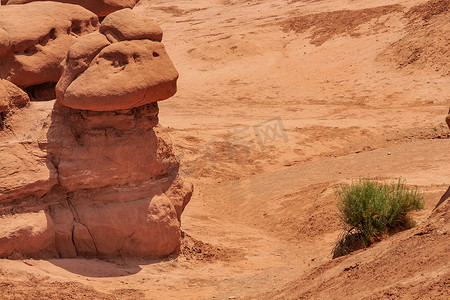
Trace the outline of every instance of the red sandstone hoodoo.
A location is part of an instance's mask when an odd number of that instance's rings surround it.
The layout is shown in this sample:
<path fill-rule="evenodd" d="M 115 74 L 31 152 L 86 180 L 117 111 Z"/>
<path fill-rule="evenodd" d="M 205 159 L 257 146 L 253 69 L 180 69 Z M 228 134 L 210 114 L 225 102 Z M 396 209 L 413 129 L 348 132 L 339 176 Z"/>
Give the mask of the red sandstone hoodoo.
<path fill-rule="evenodd" d="M 1 182 L 0 191 L 0 257 L 14 258 L 25 257 L 62 257 L 89 256 L 103 257 L 126 256 L 165 256 L 178 250 L 181 242 L 180 233 L 181 215 L 192 194 L 192 185 L 184 183 L 178 174 L 179 163 L 167 142 L 168 138 L 163 128 L 158 127 L 158 107 L 156 102 L 171 97 L 176 91 L 177 73 L 161 42 L 162 31 L 153 21 L 136 15 L 128 8 L 111 14 L 105 18 L 99 30 L 78 38 L 70 48 L 62 64 L 63 71 L 56 88 L 57 100 L 52 111 L 44 118 L 30 123 L 22 135 L 17 131 L 14 137 L 6 128 L 0 137 Z M 40 109 L 41 103 L 34 102 L 27 110 Z M 20 158 L 13 152 L 21 147 Z"/>

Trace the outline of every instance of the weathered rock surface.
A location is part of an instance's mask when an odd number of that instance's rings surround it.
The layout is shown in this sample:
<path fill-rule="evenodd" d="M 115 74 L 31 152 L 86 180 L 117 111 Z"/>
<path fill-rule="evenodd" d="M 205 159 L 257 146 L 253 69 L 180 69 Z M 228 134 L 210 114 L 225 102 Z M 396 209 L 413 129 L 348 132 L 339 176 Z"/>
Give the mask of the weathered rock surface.
<path fill-rule="evenodd" d="M 10 109 L 16 107 L 20 108 L 25 106 L 29 102 L 29 98 L 27 94 L 22 90 L 15 85 L 8 81 L 0 79 L 0 113 L 6 112 Z"/>
<path fill-rule="evenodd" d="M 130 8 L 134 7 L 139 0 L 2 0 L 2 4 L 23 4 L 31 2 L 40 1 L 53 1 L 65 3 L 76 4 L 81 6 L 91 11 L 100 17 L 106 16 L 111 13 L 118 10 L 125 8 Z"/>
<path fill-rule="evenodd" d="M 110 41 L 115 42 L 127 40 L 135 40 L 148 39 L 154 41 L 161 42 L 163 35 L 162 29 L 154 22 L 150 19 L 136 14 L 130 9 L 123 9 L 107 16 L 103 21 L 100 27 L 99 31 L 107 36 Z"/>
<path fill-rule="evenodd" d="M 112 14 L 103 21 L 109 24 L 103 32 L 117 37 L 117 42 L 113 39 L 107 40 L 108 35 L 104 36 L 98 33 L 93 33 L 77 41 L 69 51 L 67 58 L 64 63 L 64 71 L 56 87 L 57 102 L 64 106 L 82 110 L 103 111 L 109 111 L 127 109 L 144 105 L 169 98 L 176 93 L 176 82 L 178 78 L 178 74 L 165 50 L 164 45 L 158 41 L 161 37 L 154 34 L 153 22 L 149 19 L 138 16 L 127 8 L 125 12 L 119 11 Z M 140 24 L 135 27 L 126 25 L 125 24 Z M 127 40 L 134 37 L 140 38 L 136 40 Z"/>
<path fill-rule="evenodd" d="M 168 255 L 178 250 L 181 242 L 180 229 L 181 215 L 192 194 L 192 185 L 184 183 L 178 174 L 179 163 L 167 141 L 169 136 L 158 125 L 158 106 L 155 101 L 167 98 L 175 93 L 178 74 L 160 42 L 148 39 L 126 40 L 112 43 L 101 33 L 95 32 L 79 38 L 71 47 L 63 64 L 63 75 L 57 85 L 58 100 L 49 108 L 49 102 L 34 102 L 25 109 L 19 110 L 8 119 L 9 126 L 0 133 L 0 257 L 60 257 L 93 256 L 100 257 L 133 256 L 159 257 Z"/>
<path fill-rule="evenodd" d="M 98 16 L 78 5 L 50 2 L 35 2 L 23 5 L 9 5 L 0 7 L 0 78 L 8 80 L 22 88 L 49 82 L 57 83 L 61 74 L 60 64 L 66 56 L 68 50 L 78 37 L 89 33 L 99 28 Z"/>
<path fill-rule="evenodd" d="M 41 210 L 33 213 L 25 213 L 18 215 L 6 215 L 0 216 L 0 246 L 0 257 L 19 258 L 23 256 L 33 256 L 37 253 L 43 256 L 54 256 L 56 253 L 54 245 L 55 236 L 54 231 L 53 222 L 46 211 Z"/>
<path fill-rule="evenodd" d="M 10 210 L 14 210 L 11 204 L 16 199 L 26 199 L 30 198 L 37 199 L 41 197 L 49 191 L 53 185 L 57 184 L 57 173 L 55 168 L 48 157 L 48 144 L 46 136 L 50 121 L 49 114 L 52 108 L 51 102 L 31 102 L 27 108 L 12 110 L 9 114 L 6 120 L 8 126 L 0 131 L 0 206 L 4 205 L 8 206 Z"/>
<path fill-rule="evenodd" d="M 57 175 L 54 166 L 48 161 L 47 152 L 44 148 L 44 142 L 33 140 L 25 140 L 15 141 L 13 139 L 0 142 L 1 163 L 0 166 L 0 204 L 18 199 L 29 197 L 37 198 L 41 197 L 51 189 L 51 187 L 57 183 Z"/>
<path fill-rule="evenodd" d="M 181 214 L 192 195 L 192 185 L 184 183 L 178 175 L 179 164 L 170 147 L 164 140 L 169 139 L 163 129 L 157 127 L 157 104 L 152 104 L 128 110 L 101 113 L 77 110 L 56 106 L 49 116 L 27 125 L 32 134 L 29 140 L 25 134 L 14 141 L 10 135 L 0 139 L 0 158 L 2 162 L 0 176 L 0 257 L 46 257 L 50 256 L 73 257 L 78 255 L 103 257 L 124 256 L 164 256 L 177 251 L 180 244 L 180 230 Z M 24 221 L 20 221 L 11 229 L 11 221 L 22 220 L 22 216 L 39 214 L 44 214 L 48 220 L 45 224 L 40 224 L 35 231 Z M 35 103 L 31 109 L 35 109 L 41 103 Z"/>

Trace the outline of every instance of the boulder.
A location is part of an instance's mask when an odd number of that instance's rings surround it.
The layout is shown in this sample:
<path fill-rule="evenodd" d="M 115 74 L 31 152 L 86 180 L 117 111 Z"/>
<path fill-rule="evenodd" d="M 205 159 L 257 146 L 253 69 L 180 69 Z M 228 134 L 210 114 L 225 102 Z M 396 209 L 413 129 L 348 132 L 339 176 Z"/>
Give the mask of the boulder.
<path fill-rule="evenodd" d="M 118 10 L 125 8 L 132 8 L 136 5 L 139 0 L 49 0 L 53 1 L 65 3 L 76 4 L 81 6 L 89 10 L 97 15 L 97 16 L 102 17 L 106 16 L 111 13 Z M 40 1 L 49 1 L 47 0 L 2 0 L 2 5 L 7 4 L 23 4 L 31 2 Z"/>
<path fill-rule="evenodd" d="M 111 111 L 129 109 L 169 98 L 176 93 L 176 82 L 178 78 L 178 74 L 165 50 L 164 45 L 159 42 L 160 36 L 155 34 L 153 23 L 150 19 L 138 16 L 128 9 L 114 13 L 103 20 L 108 24 L 98 33 L 92 34 L 77 41 L 71 48 L 64 63 L 62 76 L 56 87 L 57 102 L 61 105 L 75 109 L 97 111 Z M 116 38 L 108 40 L 108 34 Z M 104 32 L 104 38 L 99 35 Z M 134 37 L 139 39 L 129 40 Z"/>
<path fill-rule="evenodd" d="M 163 35 L 162 29 L 154 22 L 150 19 L 136 14 L 130 9 L 123 9 L 107 16 L 103 21 L 99 29 L 100 33 L 105 34 L 111 42 L 115 42 L 127 40 L 136 40 L 147 39 L 158 42 L 161 42 Z"/>
<path fill-rule="evenodd" d="M 60 63 L 64 60 L 71 45 L 75 42 L 76 38 L 94 31 L 99 27 L 98 17 L 91 12 L 77 5 L 52 2 L 35 2 L 23 5 L 8 5 L 0 7 L 0 78 L 8 80 L 22 88 L 49 82 L 57 82 L 61 74 Z"/>
<path fill-rule="evenodd" d="M 47 211 L 41 210 L 34 213 L 25 213 L 18 215 L 6 215 L 0 216 L 0 257 L 12 258 L 16 259 L 31 256 L 38 258 L 52 256 L 56 255 L 56 250 L 54 246 L 54 239 L 55 241 L 53 222 Z"/>
<path fill-rule="evenodd" d="M 56 90 L 56 95 L 59 99 L 63 99 L 64 93 L 68 87 L 80 74 L 86 70 L 93 59 L 100 51 L 102 49 L 110 44 L 105 36 L 97 31 L 79 38 L 78 42 L 74 43 L 67 53 L 67 58 L 61 63 L 64 67 L 61 78 L 59 79 Z"/>
<path fill-rule="evenodd" d="M 10 109 L 14 107 L 22 108 L 28 104 L 29 98 L 27 94 L 22 90 L 12 83 L 8 81 L 0 79 L 0 113 L 6 112 Z"/>

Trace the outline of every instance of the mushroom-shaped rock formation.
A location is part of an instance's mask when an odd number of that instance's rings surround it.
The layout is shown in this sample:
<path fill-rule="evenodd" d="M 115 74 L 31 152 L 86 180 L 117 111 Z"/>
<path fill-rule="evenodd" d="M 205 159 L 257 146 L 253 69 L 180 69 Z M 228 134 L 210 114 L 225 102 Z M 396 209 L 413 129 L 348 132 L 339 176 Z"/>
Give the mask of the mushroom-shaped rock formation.
<path fill-rule="evenodd" d="M 80 39 L 72 46 L 64 63 L 64 70 L 56 89 L 56 94 L 59 104 L 71 108 L 95 111 L 112 111 L 133 108 L 171 97 L 175 94 L 178 74 L 161 42 L 162 30 L 151 20 L 135 14 L 129 8 L 109 14 L 104 20 L 99 31 L 88 35 Z"/>
<path fill-rule="evenodd" d="M 0 6 L 0 78 L 8 80 L 21 88 L 25 88 L 45 83 L 55 83 L 59 80 L 61 73 L 60 63 L 64 60 L 71 45 L 75 42 L 76 38 L 94 31 L 100 26 L 97 15 L 77 5 L 52 2 L 35 2 L 30 4 Z"/>
<path fill-rule="evenodd" d="M 43 116 L 43 107 L 49 102 L 33 102 L 28 109 L 19 111 L 25 115 L 40 116 L 20 125 L 26 127 L 9 134 L 5 129 L 0 137 L 0 161 L 5 162 L 1 165 L 0 184 L 0 258 L 93 256 L 98 257 L 132 256 L 159 257 L 178 251 L 181 241 L 180 225 L 182 213 L 192 194 L 192 185 L 185 183 L 178 173 L 179 163 L 167 141 L 167 133 L 158 124 L 158 100 L 166 99 L 175 93 L 177 74 L 161 43 L 161 34 L 154 35 L 159 28 L 152 21 L 137 17 L 129 10 L 106 17 L 107 30 L 94 32 L 79 38 L 71 47 L 63 64 L 63 74 L 57 85 L 57 101 L 47 117 Z M 135 27 L 141 32 L 135 35 L 119 17 L 116 24 L 115 18 L 122 15 L 133 17 L 128 21 L 143 24 Z M 113 41 L 105 32 L 110 32 L 119 39 Z"/>
<path fill-rule="evenodd" d="M 42 1 L 52 1 L 65 3 L 76 4 L 81 6 L 89 10 L 94 13 L 99 17 L 103 17 L 115 11 L 125 8 L 133 8 L 139 0 L 1 0 L 3 4 L 23 4 L 31 2 Z"/>

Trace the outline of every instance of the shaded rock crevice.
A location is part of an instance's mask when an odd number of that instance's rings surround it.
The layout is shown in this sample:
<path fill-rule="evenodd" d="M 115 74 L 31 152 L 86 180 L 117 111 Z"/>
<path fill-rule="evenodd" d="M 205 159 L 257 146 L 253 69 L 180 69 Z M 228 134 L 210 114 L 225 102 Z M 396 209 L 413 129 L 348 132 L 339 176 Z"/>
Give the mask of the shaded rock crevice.
<path fill-rule="evenodd" d="M 75 219 L 72 221 L 74 221 L 73 224 L 71 234 L 72 243 L 74 246 L 76 252 L 76 256 L 79 256 L 80 254 L 76 247 L 75 246 L 74 232 L 75 228 Z M 62 256 L 60 252 L 60 257 L 62 258 L 63 256 L 63 254 Z"/>
<path fill-rule="evenodd" d="M 93 237 L 88 227 L 87 227 L 81 223 L 74 222 L 74 229 L 73 233 L 75 248 L 78 254 L 82 256 L 97 256 L 98 250 Z"/>
<path fill-rule="evenodd" d="M 120 254 L 118 255 L 123 255 L 123 249 L 126 242 L 131 239 L 136 232 L 137 231 L 133 231 L 133 233 L 128 236 L 124 239 L 122 244 L 118 252 Z"/>

